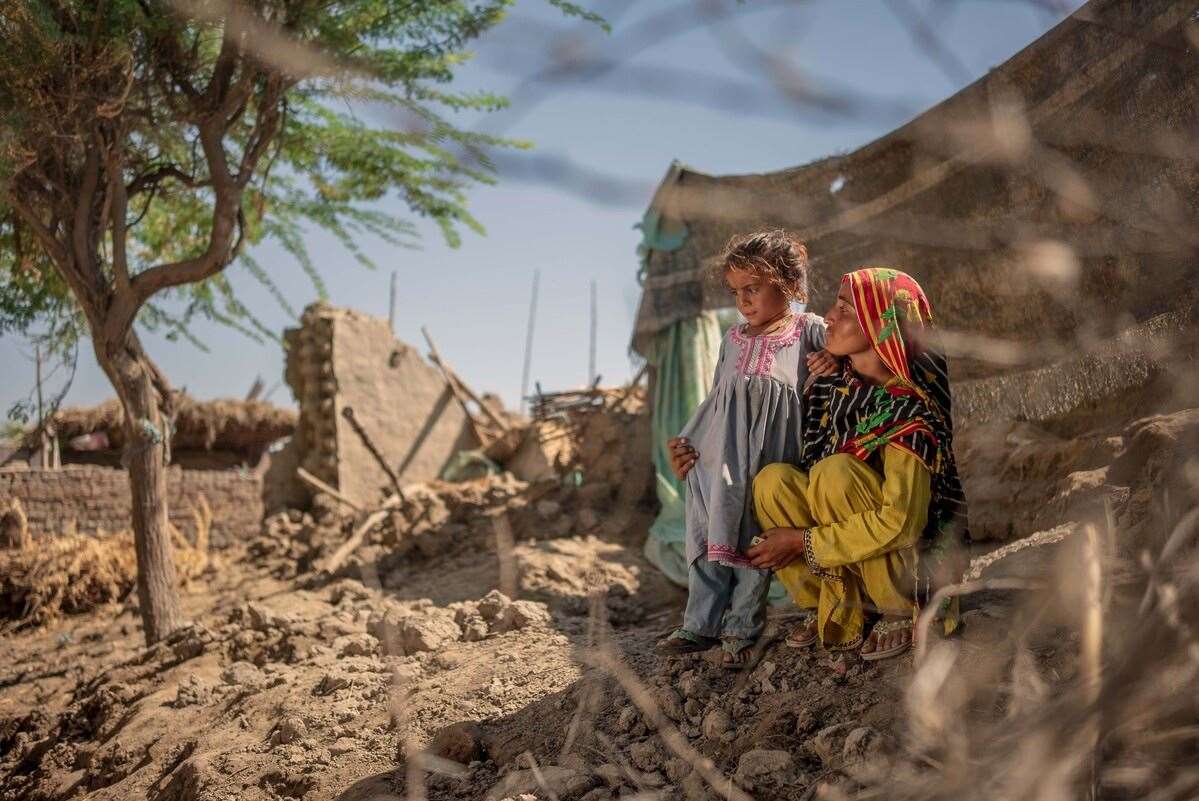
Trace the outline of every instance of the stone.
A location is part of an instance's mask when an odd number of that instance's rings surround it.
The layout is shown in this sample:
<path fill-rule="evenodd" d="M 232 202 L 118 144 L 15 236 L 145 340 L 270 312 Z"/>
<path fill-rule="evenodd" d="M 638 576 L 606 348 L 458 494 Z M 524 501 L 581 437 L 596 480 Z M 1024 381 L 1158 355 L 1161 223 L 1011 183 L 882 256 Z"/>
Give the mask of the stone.
<path fill-rule="evenodd" d="M 378 650 L 378 640 L 370 635 L 363 633 L 355 633 L 336 638 L 333 643 L 334 650 L 341 656 L 345 657 L 358 656 L 371 656 Z"/>
<path fill-rule="evenodd" d="M 462 640 L 465 642 L 476 642 L 484 640 L 489 635 L 489 628 L 486 622 L 479 616 L 474 616 L 468 618 L 459 624 L 462 632 Z"/>
<path fill-rule="evenodd" d="M 657 747 L 651 741 L 634 742 L 629 749 L 629 758 L 631 763 L 640 770 L 647 772 L 657 771 L 662 765 Z"/>
<path fill-rule="evenodd" d="M 793 758 L 789 752 L 778 750 L 754 749 L 741 754 L 734 776 L 735 781 L 741 786 L 750 790 L 762 787 L 779 787 L 792 782 L 795 778 Z"/>
<path fill-rule="evenodd" d="M 306 737 L 308 733 L 306 725 L 300 717 L 292 715 L 282 718 L 277 724 L 272 739 L 272 743 L 278 745 L 285 745 L 294 743 Z"/>
<path fill-rule="evenodd" d="M 814 731 L 818 724 L 818 721 L 814 713 L 808 707 L 802 707 L 796 712 L 796 717 L 794 731 L 797 736 L 804 736 Z"/>
<path fill-rule="evenodd" d="M 701 716 L 704 711 L 704 706 L 697 698 L 687 698 L 684 704 L 684 712 L 689 720 L 693 720 Z"/>
<path fill-rule="evenodd" d="M 511 599 L 498 590 L 492 590 L 479 601 L 477 607 L 478 612 L 485 621 L 493 621 L 498 620 L 512 603 Z"/>
<path fill-rule="evenodd" d="M 432 607 L 406 613 L 399 610 L 389 609 L 382 613 L 374 613 L 368 621 L 367 632 L 388 647 L 393 644 L 400 654 L 410 654 L 438 650 L 446 644 L 461 639 L 462 630 L 455 621 L 453 611 Z"/>
<path fill-rule="evenodd" d="M 268 633 L 282 629 L 285 622 L 283 618 L 260 603 L 252 602 L 245 605 L 245 614 L 252 629 Z"/>
<path fill-rule="evenodd" d="M 663 687 L 654 692 L 654 700 L 661 712 L 671 721 L 679 722 L 684 719 L 682 699 L 678 692 L 669 687 Z"/>
<path fill-rule="evenodd" d="M 701 730 L 706 738 L 715 740 L 719 739 L 732 730 L 732 721 L 729 715 L 721 709 L 715 708 L 709 711 L 704 717 L 701 726 Z"/>
<path fill-rule="evenodd" d="M 820 730 L 811 738 L 804 742 L 803 746 L 805 750 L 827 765 L 832 763 L 835 757 L 841 753 L 843 743 L 842 739 L 854 726 L 853 722 L 845 722 L 825 727 Z"/>
<path fill-rule="evenodd" d="M 595 511 L 590 508 L 582 508 L 578 514 L 578 523 L 580 528 L 585 532 L 596 527 L 600 522 L 599 516 Z"/>
<path fill-rule="evenodd" d="M 692 773 L 693 769 L 692 765 L 687 760 L 675 757 L 666 761 L 664 765 L 664 771 L 668 779 L 675 784 L 679 783 Z"/>
<path fill-rule="evenodd" d="M 331 756 L 335 757 L 354 752 L 359 746 L 358 740 L 348 737 L 341 737 L 334 741 L 329 747 L 329 752 Z"/>
<path fill-rule="evenodd" d="M 640 716 L 636 708 L 631 705 L 625 705 L 620 711 L 617 716 L 616 725 L 619 730 L 628 733 L 633 733 L 636 729 L 640 727 L 641 721 Z"/>
<path fill-rule="evenodd" d="M 229 685 L 240 686 L 246 689 L 258 689 L 266 685 L 266 678 L 258 667 L 247 661 L 239 661 L 233 663 L 222 672 L 221 677 L 224 682 Z"/>
<path fill-rule="evenodd" d="M 681 675 L 678 682 L 678 689 L 683 696 L 689 699 L 694 699 L 698 701 L 707 695 L 708 688 L 706 682 L 698 675 L 693 671 L 689 671 Z"/>
<path fill-rule="evenodd" d="M 539 798 L 543 797 L 547 791 L 563 801 L 572 801 L 595 786 L 595 778 L 591 775 L 555 765 L 548 765 L 540 768 L 540 781 L 532 769 L 513 771 L 503 778 L 488 794 L 488 799 L 502 799 L 527 793 Z"/>
<path fill-rule="evenodd" d="M 431 739 L 428 749 L 434 755 L 466 766 L 472 762 L 485 760 L 487 753 L 484 732 L 478 724 L 473 722 L 458 722 L 444 727 L 436 732 Z"/>
<path fill-rule="evenodd" d="M 548 625 L 551 620 L 549 611 L 545 604 L 527 600 L 518 600 L 512 602 L 504 611 L 498 623 L 497 630 L 506 632 L 523 629 L 527 627 Z"/>
<path fill-rule="evenodd" d="M 874 728 L 862 726 L 855 728 L 848 733 L 842 748 L 842 756 L 846 763 L 851 763 L 871 760 L 885 756 L 890 752 L 892 745 L 889 738 Z"/>

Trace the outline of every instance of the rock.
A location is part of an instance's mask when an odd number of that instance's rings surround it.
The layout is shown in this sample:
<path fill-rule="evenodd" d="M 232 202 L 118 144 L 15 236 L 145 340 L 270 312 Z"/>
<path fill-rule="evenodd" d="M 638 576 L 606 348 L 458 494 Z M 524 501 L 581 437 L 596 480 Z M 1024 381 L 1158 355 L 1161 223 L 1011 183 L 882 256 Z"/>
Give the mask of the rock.
<path fill-rule="evenodd" d="M 872 727 L 857 727 L 849 732 L 842 747 L 842 757 L 848 763 L 867 761 L 886 756 L 892 750 L 892 744 L 887 736 Z"/>
<path fill-rule="evenodd" d="M 688 698 L 684 704 L 684 712 L 689 720 L 693 720 L 702 715 L 704 708 L 703 704 L 698 700 L 694 698 Z"/>
<path fill-rule="evenodd" d="M 818 720 L 812 711 L 806 707 L 801 707 L 796 714 L 795 728 L 794 730 L 796 735 L 802 737 L 812 732 L 818 724 Z"/>
<path fill-rule="evenodd" d="M 333 642 L 333 649 L 342 657 L 356 656 L 371 656 L 378 650 L 378 640 L 370 635 L 363 633 L 356 633 L 338 637 Z"/>
<path fill-rule="evenodd" d="M 740 758 L 734 776 L 735 781 L 743 787 L 750 790 L 762 787 L 780 787 L 793 781 L 795 777 L 793 759 L 790 753 L 778 750 L 754 749 L 744 753 Z"/>
<path fill-rule="evenodd" d="M 686 760 L 676 757 L 666 761 L 664 765 L 664 770 L 668 779 L 676 784 L 680 782 L 692 773 L 693 769 L 692 765 Z"/>
<path fill-rule="evenodd" d="M 458 722 L 442 728 L 434 734 L 428 747 L 429 752 L 437 756 L 466 766 L 475 761 L 483 761 L 486 757 L 485 735 L 481 727 L 475 722 Z"/>
<path fill-rule="evenodd" d="M 476 615 L 467 619 L 463 622 L 459 624 L 462 631 L 462 640 L 465 642 L 476 642 L 484 640 L 489 633 L 489 628 L 486 622 L 481 617 Z"/>
<path fill-rule="evenodd" d="M 629 758 L 632 764 L 640 770 L 647 772 L 657 771 L 661 765 L 661 761 L 657 747 L 650 741 L 634 742 L 629 750 Z"/>
<path fill-rule="evenodd" d="M 195 675 L 189 675 L 178 687 L 177 694 L 172 706 L 176 708 L 182 708 L 188 706 L 204 704 L 208 701 L 211 694 L 210 688 L 206 685 Z"/>
<path fill-rule="evenodd" d="M 327 695 L 344 688 L 350 686 L 351 682 L 347 676 L 340 674 L 330 672 L 324 674 L 315 689 L 316 695 Z"/>
<path fill-rule="evenodd" d="M 732 721 L 728 714 L 722 710 L 715 708 L 707 713 L 704 717 L 701 725 L 701 729 L 705 737 L 715 740 L 720 739 L 732 729 Z"/>
<path fill-rule="evenodd" d="M 540 768 L 541 779 L 544 783 L 544 788 L 532 769 L 513 771 L 503 778 L 488 794 L 488 799 L 501 799 L 528 793 L 538 798 L 545 796 L 547 791 L 563 801 L 571 801 L 594 787 L 595 779 L 590 775 L 559 766 L 549 765 Z"/>
<path fill-rule="evenodd" d="M 359 744 L 357 740 L 349 737 L 341 737 L 334 741 L 329 747 L 329 752 L 331 756 L 335 757 L 354 752 L 359 748 Z"/>
<path fill-rule="evenodd" d="M 689 699 L 700 701 L 707 695 L 708 688 L 706 682 L 693 671 L 689 671 L 681 676 L 678 683 L 678 687 L 683 696 Z"/>
<path fill-rule="evenodd" d="M 515 631 L 531 626 L 548 625 L 551 619 L 548 609 L 545 604 L 526 600 L 518 600 L 511 603 L 503 612 L 499 620 L 498 631 Z"/>
<path fill-rule="evenodd" d="M 405 613 L 394 609 L 372 614 L 367 624 L 368 633 L 384 644 L 385 648 L 393 644 L 400 654 L 411 654 L 437 650 L 446 644 L 460 639 L 463 633 L 454 618 L 454 613 L 447 609 L 431 607 Z"/>
<path fill-rule="evenodd" d="M 640 716 L 636 708 L 631 705 L 626 705 L 619 712 L 616 719 L 616 726 L 620 731 L 628 733 L 638 733 L 638 730 L 644 730 Z"/>
<path fill-rule="evenodd" d="M 581 529 L 585 532 L 595 527 L 599 524 L 599 516 L 595 511 L 590 508 L 583 508 L 578 514 L 578 523 Z"/>
<path fill-rule="evenodd" d="M 197 657 L 203 653 L 214 639 L 213 633 L 204 626 L 194 623 L 181 630 L 172 634 L 169 641 L 174 657 L 180 662 Z"/>
<path fill-rule="evenodd" d="M 654 692 L 654 700 L 658 707 L 665 716 L 672 721 L 680 723 L 684 718 L 682 699 L 678 692 L 669 687 L 663 687 Z"/>
<path fill-rule="evenodd" d="M 243 687 L 248 690 L 258 689 L 266 685 L 266 678 L 260 669 L 252 663 L 245 661 L 238 661 L 229 666 L 222 672 L 221 677 L 226 684 Z"/>
<path fill-rule="evenodd" d="M 498 590 L 493 590 L 478 601 L 477 608 L 479 614 L 487 621 L 494 621 L 499 619 L 512 602 L 509 598 Z"/>
<path fill-rule="evenodd" d="M 288 716 L 283 718 L 277 723 L 276 728 L 271 740 L 273 745 L 284 745 L 296 742 L 306 737 L 308 733 L 306 725 L 302 719 L 297 716 Z"/>
<path fill-rule="evenodd" d="M 285 622 L 283 618 L 260 603 L 250 602 L 245 605 L 244 609 L 245 615 L 252 629 L 268 633 L 284 628 Z"/>
<path fill-rule="evenodd" d="M 842 737 L 850 731 L 854 726 L 853 722 L 844 722 L 823 728 L 803 744 L 804 749 L 816 757 L 823 763 L 827 765 L 832 763 L 835 757 L 841 753 Z"/>

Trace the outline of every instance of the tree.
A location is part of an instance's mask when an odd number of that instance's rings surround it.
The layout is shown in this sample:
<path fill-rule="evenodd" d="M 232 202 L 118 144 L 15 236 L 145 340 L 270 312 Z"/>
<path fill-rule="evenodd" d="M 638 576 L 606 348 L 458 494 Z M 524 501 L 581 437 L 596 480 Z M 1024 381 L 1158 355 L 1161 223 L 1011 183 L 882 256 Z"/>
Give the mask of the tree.
<path fill-rule="evenodd" d="M 183 624 L 168 534 L 165 486 L 174 395 L 167 378 L 143 348 L 134 323 L 188 338 L 191 321 L 205 317 L 237 326 L 252 336 L 267 333 L 234 295 L 223 271 L 237 258 L 286 305 L 271 277 L 243 253 L 244 245 L 272 237 L 282 243 L 321 287 L 300 235 L 309 224 L 331 231 L 364 264 L 355 237 L 372 234 L 398 246 L 414 235 L 411 225 L 369 205 L 389 195 L 401 197 L 411 212 L 434 220 L 452 245 L 463 227 L 481 230 L 464 207 L 467 187 L 492 180 L 486 149 L 511 142 L 459 129 L 444 117 L 447 111 L 495 109 L 504 102 L 494 95 L 456 93 L 447 89 L 468 43 L 499 22 L 511 0 L 13 0 L 0 11 L 0 333 L 40 328 L 58 345 L 85 333 L 124 410 L 141 610 L 147 642 L 155 642 Z M 564 0 L 549 0 L 570 15 L 594 18 Z"/>

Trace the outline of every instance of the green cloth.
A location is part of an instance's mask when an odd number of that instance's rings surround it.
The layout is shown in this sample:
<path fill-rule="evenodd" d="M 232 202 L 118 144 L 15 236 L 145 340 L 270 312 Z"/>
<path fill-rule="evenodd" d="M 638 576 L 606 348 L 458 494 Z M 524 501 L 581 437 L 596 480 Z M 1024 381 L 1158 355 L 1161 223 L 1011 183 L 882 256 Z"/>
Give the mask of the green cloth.
<path fill-rule="evenodd" d="M 715 371 L 722 335 L 720 320 L 714 312 L 704 312 L 699 316 L 673 324 L 655 336 L 645 356 L 655 371 L 652 411 L 653 458 L 655 466 L 657 496 L 662 509 L 652 525 L 645 546 L 645 556 L 673 581 L 686 586 L 688 567 L 685 556 L 685 508 L 683 484 L 676 479 L 671 469 L 666 442 L 678 434 L 707 394 Z"/>

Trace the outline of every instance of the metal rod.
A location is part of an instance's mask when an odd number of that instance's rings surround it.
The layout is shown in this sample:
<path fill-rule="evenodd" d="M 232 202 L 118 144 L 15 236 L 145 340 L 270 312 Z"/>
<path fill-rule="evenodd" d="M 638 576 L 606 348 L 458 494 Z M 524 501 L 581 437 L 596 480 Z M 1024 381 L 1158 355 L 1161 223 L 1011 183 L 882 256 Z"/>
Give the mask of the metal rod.
<path fill-rule="evenodd" d="M 534 274 L 531 300 L 527 328 L 522 374 L 520 398 L 521 412 L 526 410 L 526 398 L 530 376 L 531 360 L 531 351 L 532 347 L 539 288 L 539 270 L 535 270 Z"/>

